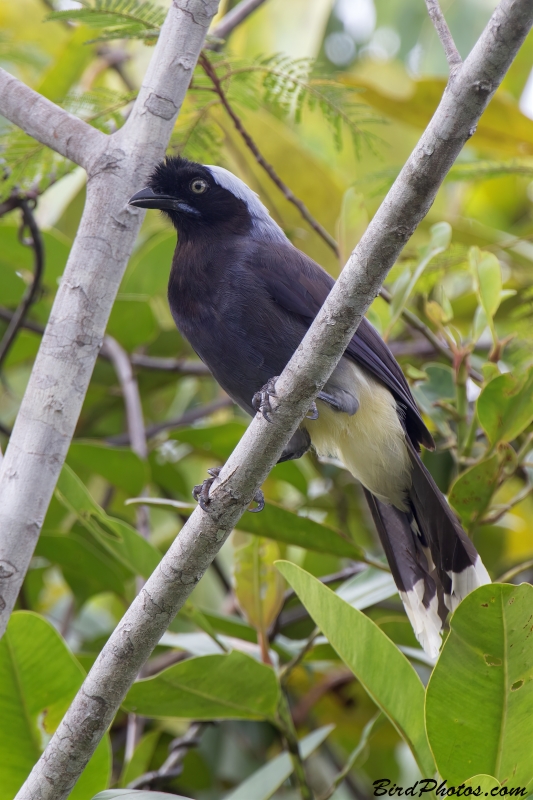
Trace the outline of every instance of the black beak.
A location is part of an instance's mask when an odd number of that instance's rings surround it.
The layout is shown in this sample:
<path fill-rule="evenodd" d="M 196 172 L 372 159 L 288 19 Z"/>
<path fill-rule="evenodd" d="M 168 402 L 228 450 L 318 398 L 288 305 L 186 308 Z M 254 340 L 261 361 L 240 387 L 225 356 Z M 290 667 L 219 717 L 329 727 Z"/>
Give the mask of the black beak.
<path fill-rule="evenodd" d="M 137 207 L 149 209 L 157 209 L 169 211 L 180 212 L 196 217 L 201 216 L 200 212 L 195 208 L 175 197 L 157 194 L 149 187 L 145 187 L 135 194 L 129 199 L 128 204 Z"/>
<path fill-rule="evenodd" d="M 165 195 L 159 195 L 153 192 L 151 188 L 145 187 L 136 193 L 129 199 L 128 204 L 137 207 L 151 209 L 161 209 L 176 210 L 179 203 L 178 199 Z"/>

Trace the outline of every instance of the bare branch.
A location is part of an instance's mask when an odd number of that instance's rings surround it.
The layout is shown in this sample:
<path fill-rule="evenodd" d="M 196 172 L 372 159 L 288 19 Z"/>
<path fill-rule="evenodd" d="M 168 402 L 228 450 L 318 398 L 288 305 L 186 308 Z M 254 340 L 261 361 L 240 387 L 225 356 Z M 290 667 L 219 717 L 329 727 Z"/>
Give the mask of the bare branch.
<path fill-rule="evenodd" d="M 20 198 L 18 204 L 22 211 L 22 225 L 19 232 L 19 239 L 21 243 L 32 248 L 34 253 L 34 261 L 33 278 L 10 322 L 6 331 L 0 342 L 0 368 L 4 361 L 20 329 L 23 325 L 25 317 L 36 297 L 39 290 L 44 268 L 44 244 L 37 223 L 33 214 L 30 201 Z M 27 227 L 30 233 L 30 239 L 24 239 L 24 232 Z"/>
<path fill-rule="evenodd" d="M 456 73 L 430 123 L 341 274 L 299 348 L 276 383 L 277 402 L 274 425 L 259 416 L 255 418 L 221 472 L 210 494 L 210 514 L 197 507 L 108 641 L 41 758 L 17 796 L 17 800 L 62 800 L 69 792 L 113 718 L 128 689 L 158 641 L 224 543 L 343 354 L 360 321 L 409 237 L 431 206 L 440 185 L 478 121 L 533 24 L 533 4 L 528 0 L 502 0 L 467 60 Z M 3 470 L 6 482 L 27 482 L 28 471 L 17 474 L 24 467 L 6 454 Z M 158 104 L 147 87 L 140 102 L 156 108 L 167 108 Z M 22 498 L 28 515 L 35 507 L 27 490 Z M 45 398 L 39 385 L 31 387 L 41 407 Z M 37 436 L 31 440 L 32 449 L 38 451 L 44 443 Z M 66 447 L 51 454 L 61 465 Z M 192 19 L 190 0 L 182 26 Z M 11 528 L 28 536 L 18 523 Z M 16 453 L 23 446 L 19 430 Z M 64 434 L 65 439 L 72 433 L 69 425 Z M 11 525 L 7 515 L 4 530 Z M 84 306 L 85 318 L 91 313 Z M 34 495 L 37 479 L 31 486 Z"/>
<path fill-rule="evenodd" d="M 220 98 L 222 104 L 233 122 L 236 129 L 254 156 L 259 165 L 265 170 L 271 179 L 280 190 L 286 199 L 298 208 L 302 216 L 335 253 L 339 258 L 339 252 L 337 242 L 311 214 L 305 205 L 280 178 L 271 164 L 266 161 L 240 119 L 230 104 L 214 67 L 206 56 L 201 54 L 199 61 L 206 74 L 212 82 L 216 92 Z"/>
<path fill-rule="evenodd" d="M 241 0 L 241 2 L 228 12 L 210 34 L 215 38 L 224 39 L 252 13 L 266 1 L 264 0 Z"/>
<path fill-rule="evenodd" d="M 0 68 L 0 114 L 34 138 L 82 167 L 87 168 L 91 158 L 95 152 L 105 147 L 107 136 L 83 121 L 66 111 L 31 89 L 4 70 Z"/>
<path fill-rule="evenodd" d="M 126 408 L 126 416 L 128 428 L 128 437 L 131 448 L 140 458 L 147 459 L 148 452 L 141 400 L 138 385 L 134 377 L 129 356 L 119 343 L 112 337 L 107 335 L 101 350 L 111 361 L 115 369 L 121 387 Z"/>
<path fill-rule="evenodd" d="M 451 75 L 462 64 L 462 60 L 440 7 L 439 0 L 425 0 L 429 16 L 437 32 L 443 46 L 450 70 Z"/>

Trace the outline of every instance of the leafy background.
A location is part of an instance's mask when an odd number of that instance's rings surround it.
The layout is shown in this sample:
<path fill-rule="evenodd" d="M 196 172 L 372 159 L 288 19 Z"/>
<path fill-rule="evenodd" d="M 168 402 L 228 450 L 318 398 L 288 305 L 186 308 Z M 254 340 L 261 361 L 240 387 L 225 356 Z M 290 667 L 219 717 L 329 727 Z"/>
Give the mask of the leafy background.
<path fill-rule="evenodd" d="M 108 787 L 148 787 L 202 800 L 299 797 L 302 773 L 287 754 L 300 738 L 309 784 L 317 797 L 371 797 L 373 781 L 384 778 L 404 786 L 438 771 L 454 785 L 481 773 L 495 777 L 491 785 L 527 785 L 533 777 L 531 588 L 510 586 L 533 577 L 533 360 L 532 279 L 533 122 L 519 109 L 533 61 L 530 36 L 432 207 L 386 281 L 390 302 L 378 297 L 368 314 L 403 365 L 438 447 L 423 457 L 472 537 L 493 578 L 508 585 L 482 588 L 460 605 L 437 667 L 421 653 L 389 575 L 358 484 L 334 463 L 319 463 L 313 455 L 275 467 L 264 486 L 268 507 L 259 515 L 247 514 L 161 642 L 71 796 L 86 800 Z M 130 358 L 141 399 L 149 453 L 130 449 L 123 391 L 107 349 L 98 361 L 69 454 L 15 613 L 0 650 L 0 800 L 10 800 L 45 745 L 108 635 L 190 514 L 192 488 L 229 455 L 248 422 L 227 400 L 174 328 L 164 297 L 175 236 L 162 217 L 148 213 L 109 322 L 108 331 Z M 206 54 L 232 109 L 276 173 L 338 244 L 338 252 L 290 205 L 243 141 L 204 68 L 198 68 L 171 143 L 171 151 L 231 168 L 259 193 L 292 241 L 336 276 L 434 110 L 445 85 L 446 63 L 420 0 L 370 0 L 356 4 L 318 0 L 269 0 L 216 52 Z M 108 132 L 120 126 L 141 81 L 165 6 L 106 0 L 63 11 L 45 23 L 52 5 L 31 0 L 1 6 L 0 64 L 39 91 Z M 2 122 L 3 180 L 0 184 L 0 335 L 33 282 L 34 257 L 13 198 L 27 198 L 42 235 L 46 268 L 31 309 L 1 367 L 0 443 L 6 446 L 83 208 L 84 173 Z M 495 4 L 471 0 L 444 8 L 460 51 L 467 54 Z M 152 498 L 150 507 L 126 502 L 140 496 Z M 160 773 L 170 750 L 174 760 L 170 773 Z"/>

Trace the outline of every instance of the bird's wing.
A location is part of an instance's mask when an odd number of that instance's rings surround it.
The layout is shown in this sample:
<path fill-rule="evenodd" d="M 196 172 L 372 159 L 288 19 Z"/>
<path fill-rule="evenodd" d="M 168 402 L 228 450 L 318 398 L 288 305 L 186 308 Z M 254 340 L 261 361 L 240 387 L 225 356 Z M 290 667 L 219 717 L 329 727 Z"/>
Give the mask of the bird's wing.
<path fill-rule="evenodd" d="M 255 252 L 253 267 L 273 300 L 288 311 L 301 317 L 308 328 L 325 300 L 334 283 L 333 278 L 314 261 L 291 245 L 277 245 L 264 247 L 264 252 Z M 366 369 L 390 390 L 405 411 L 405 427 L 414 444 L 422 443 L 430 449 L 434 448 L 433 440 L 422 419 L 418 408 L 402 371 L 388 347 L 368 320 L 364 317 L 345 352 L 347 356 Z"/>

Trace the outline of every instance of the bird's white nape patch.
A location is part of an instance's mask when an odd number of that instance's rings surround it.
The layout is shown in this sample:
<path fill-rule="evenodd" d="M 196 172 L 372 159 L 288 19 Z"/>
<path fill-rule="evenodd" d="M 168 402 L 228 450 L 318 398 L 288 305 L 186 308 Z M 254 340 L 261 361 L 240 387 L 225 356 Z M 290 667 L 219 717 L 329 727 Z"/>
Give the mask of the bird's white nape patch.
<path fill-rule="evenodd" d="M 399 592 L 406 612 L 412 626 L 417 639 L 426 653 L 432 658 L 438 657 L 442 641 L 441 637 L 443 624 L 438 612 L 438 601 L 436 593 L 431 600 L 428 607 L 424 607 L 423 600 L 425 589 L 424 581 L 420 578 L 411 589 Z"/>
<path fill-rule="evenodd" d="M 252 234 L 257 233 L 262 240 L 284 242 L 288 241 L 283 231 L 276 222 L 272 219 L 268 210 L 263 204 L 257 194 L 252 190 L 240 179 L 229 171 L 222 167 L 211 165 L 204 165 L 211 173 L 217 184 L 230 192 L 245 203 L 252 219 Z"/>
<path fill-rule="evenodd" d="M 446 571 L 452 582 L 452 588 L 451 595 L 444 595 L 444 600 L 447 607 L 451 612 L 455 611 L 460 602 L 470 593 L 480 586 L 491 583 L 491 579 L 479 555 L 477 555 L 475 563 L 460 572 Z"/>

